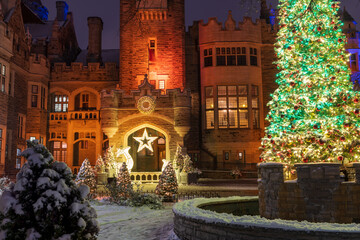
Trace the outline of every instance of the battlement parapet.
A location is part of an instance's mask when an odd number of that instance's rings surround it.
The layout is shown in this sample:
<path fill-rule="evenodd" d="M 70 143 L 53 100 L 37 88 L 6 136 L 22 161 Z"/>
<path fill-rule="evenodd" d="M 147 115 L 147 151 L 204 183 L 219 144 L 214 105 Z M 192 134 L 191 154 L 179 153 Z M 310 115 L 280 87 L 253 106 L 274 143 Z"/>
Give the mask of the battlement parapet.
<path fill-rule="evenodd" d="M 52 81 L 67 81 L 71 80 L 88 81 L 112 81 L 118 79 L 118 71 L 115 63 L 105 63 L 104 65 L 100 65 L 100 63 L 88 63 L 87 67 L 80 62 L 74 62 L 69 66 L 62 62 L 63 63 L 55 63 L 52 69 Z"/>
<path fill-rule="evenodd" d="M 103 108 L 133 108 L 136 106 L 138 99 L 142 98 L 141 90 L 132 90 L 128 95 L 126 91 L 120 89 L 112 89 L 108 90 L 102 90 L 101 93 L 102 104 Z M 153 89 L 149 95 L 146 95 L 152 97 L 156 100 L 158 104 L 157 106 L 161 108 L 168 107 L 191 107 L 191 92 L 188 88 L 182 91 L 178 88 L 176 89 L 168 89 L 165 94 L 161 94 L 161 90 L 157 89 Z M 176 101 L 174 100 L 176 97 Z"/>
<path fill-rule="evenodd" d="M 230 41 L 249 42 L 256 42 L 261 43 L 261 30 L 262 32 L 261 21 L 263 21 L 259 19 L 254 22 L 248 17 L 244 17 L 243 21 L 236 24 L 235 20 L 232 18 L 231 11 L 224 25 L 215 18 L 209 18 L 208 22 L 204 23 L 202 20 L 198 22 L 199 26 L 199 45 L 210 42 L 226 42 Z"/>

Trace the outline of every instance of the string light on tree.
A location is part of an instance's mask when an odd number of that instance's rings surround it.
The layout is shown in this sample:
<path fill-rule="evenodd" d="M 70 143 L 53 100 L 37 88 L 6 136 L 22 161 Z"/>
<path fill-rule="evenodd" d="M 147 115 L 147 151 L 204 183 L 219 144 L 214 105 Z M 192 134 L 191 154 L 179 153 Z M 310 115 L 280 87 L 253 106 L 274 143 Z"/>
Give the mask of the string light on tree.
<path fill-rule="evenodd" d="M 358 138 L 360 131 L 359 96 L 353 89 L 350 79 L 350 71 L 348 65 L 349 54 L 345 52 L 346 38 L 341 29 L 342 23 L 338 15 L 339 3 L 332 0 L 279 0 L 279 22 L 280 26 L 276 46 L 276 50 L 278 58 L 277 65 L 279 72 L 277 76 L 279 87 L 272 96 L 272 101 L 269 102 L 270 110 L 267 120 L 271 123 L 266 129 L 266 135 L 262 140 L 262 153 L 260 157 L 262 161 L 294 163 L 299 162 L 350 162 L 359 160 L 360 151 Z"/>
<path fill-rule="evenodd" d="M 152 153 L 153 152 L 152 143 L 159 137 L 149 137 L 149 136 L 146 129 L 145 129 L 143 134 L 142 137 L 132 137 L 140 144 L 137 152 L 139 152 L 145 148 L 149 149 Z"/>

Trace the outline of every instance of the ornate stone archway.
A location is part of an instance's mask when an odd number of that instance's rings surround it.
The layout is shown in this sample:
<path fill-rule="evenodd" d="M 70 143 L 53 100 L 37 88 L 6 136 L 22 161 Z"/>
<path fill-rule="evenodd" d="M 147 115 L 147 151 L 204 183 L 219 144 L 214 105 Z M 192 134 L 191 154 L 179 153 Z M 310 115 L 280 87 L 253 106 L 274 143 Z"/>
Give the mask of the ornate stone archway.
<path fill-rule="evenodd" d="M 169 158 L 170 156 L 170 151 L 169 142 L 170 138 L 168 133 L 167 133 L 162 129 L 151 124 L 143 124 L 133 128 L 129 131 L 124 134 L 123 138 L 124 146 L 129 146 L 129 137 L 133 136 L 136 133 L 142 132 L 140 133 L 143 134 L 147 128 L 147 131 L 155 131 L 159 133 L 159 135 L 163 136 L 163 140 L 165 140 L 165 156 L 161 157 L 163 158 Z M 133 154 L 132 155 L 132 156 L 136 162 L 136 157 L 134 153 L 135 151 L 136 153 L 137 149 L 132 149 Z M 158 159 L 159 157 L 160 156 L 155 156 L 156 161 L 158 161 L 162 162 L 162 159 Z M 161 169 L 161 165 L 156 165 L 158 169 L 152 169 L 158 171 Z M 141 130 L 145 129 L 144 130 L 144 131 Z M 155 140 L 158 141 L 158 139 Z"/>

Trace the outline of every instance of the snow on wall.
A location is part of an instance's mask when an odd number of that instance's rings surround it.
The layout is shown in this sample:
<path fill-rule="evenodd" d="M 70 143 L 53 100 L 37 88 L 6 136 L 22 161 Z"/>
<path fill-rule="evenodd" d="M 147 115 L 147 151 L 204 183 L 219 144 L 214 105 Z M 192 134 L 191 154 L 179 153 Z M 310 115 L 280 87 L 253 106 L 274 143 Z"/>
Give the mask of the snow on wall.
<path fill-rule="evenodd" d="M 320 223 L 315 224 L 310 222 L 304 221 L 283 220 L 279 219 L 271 220 L 257 216 L 235 216 L 231 214 L 213 212 L 199 208 L 200 205 L 223 202 L 235 202 L 256 201 L 258 197 L 231 197 L 227 198 L 208 199 L 200 198 L 186 201 L 175 204 L 173 211 L 175 215 L 174 222 L 174 231 L 180 239 L 209 239 L 215 237 L 219 238 L 222 237 L 228 239 L 255 239 L 273 239 L 273 235 L 278 237 L 275 239 L 302 239 L 308 236 L 314 236 L 314 239 L 325 239 L 324 237 L 331 239 L 357 239 L 360 233 L 360 224 L 354 224 Z"/>

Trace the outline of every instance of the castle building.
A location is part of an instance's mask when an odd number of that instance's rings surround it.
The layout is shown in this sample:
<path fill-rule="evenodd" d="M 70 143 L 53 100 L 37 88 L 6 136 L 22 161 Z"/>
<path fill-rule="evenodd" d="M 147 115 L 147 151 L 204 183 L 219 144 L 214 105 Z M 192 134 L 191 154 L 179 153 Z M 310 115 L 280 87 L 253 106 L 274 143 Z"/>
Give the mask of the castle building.
<path fill-rule="evenodd" d="M 275 12 L 267 8 L 266 1 L 262 0 L 261 17 L 254 23 L 249 17 L 240 22 L 234 20 L 230 11 L 224 25 L 215 18 L 196 22 L 185 31 L 185 18 L 184 0 L 155 0 L 140 2 L 133 0 L 120 0 L 120 49 L 101 49 L 103 23 L 100 17 L 88 17 L 89 36 L 88 49 L 80 50 L 77 42 L 72 15 L 66 2 L 56 1 L 57 15 L 53 21 L 48 20 L 48 12 L 39 0 L 2 0 L 0 6 L 0 175 L 14 176 L 25 160 L 18 154 L 27 147 L 25 140 L 37 139 L 48 146 L 56 160 L 65 162 L 76 173 L 84 159 L 88 158 L 91 164 L 110 147 L 120 149 L 116 157 L 133 159 L 132 172 L 146 173 L 146 180 L 153 180 L 154 172 L 161 171 L 163 159 L 173 160 L 178 145 L 183 146 L 197 166 L 203 169 L 229 170 L 237 166 L 254 165 L 259 161 L 259 148 L 266 124 L 265 117 L 268 111 L 266 104 L 270 99 L 270 94 L 277 88 L 274 45 L 276 35 Z M 345 29 L 349 39 L 350 64 L 355 76 L 359 69 L 359 37 L 353 19 L 344 10 Z"/>

